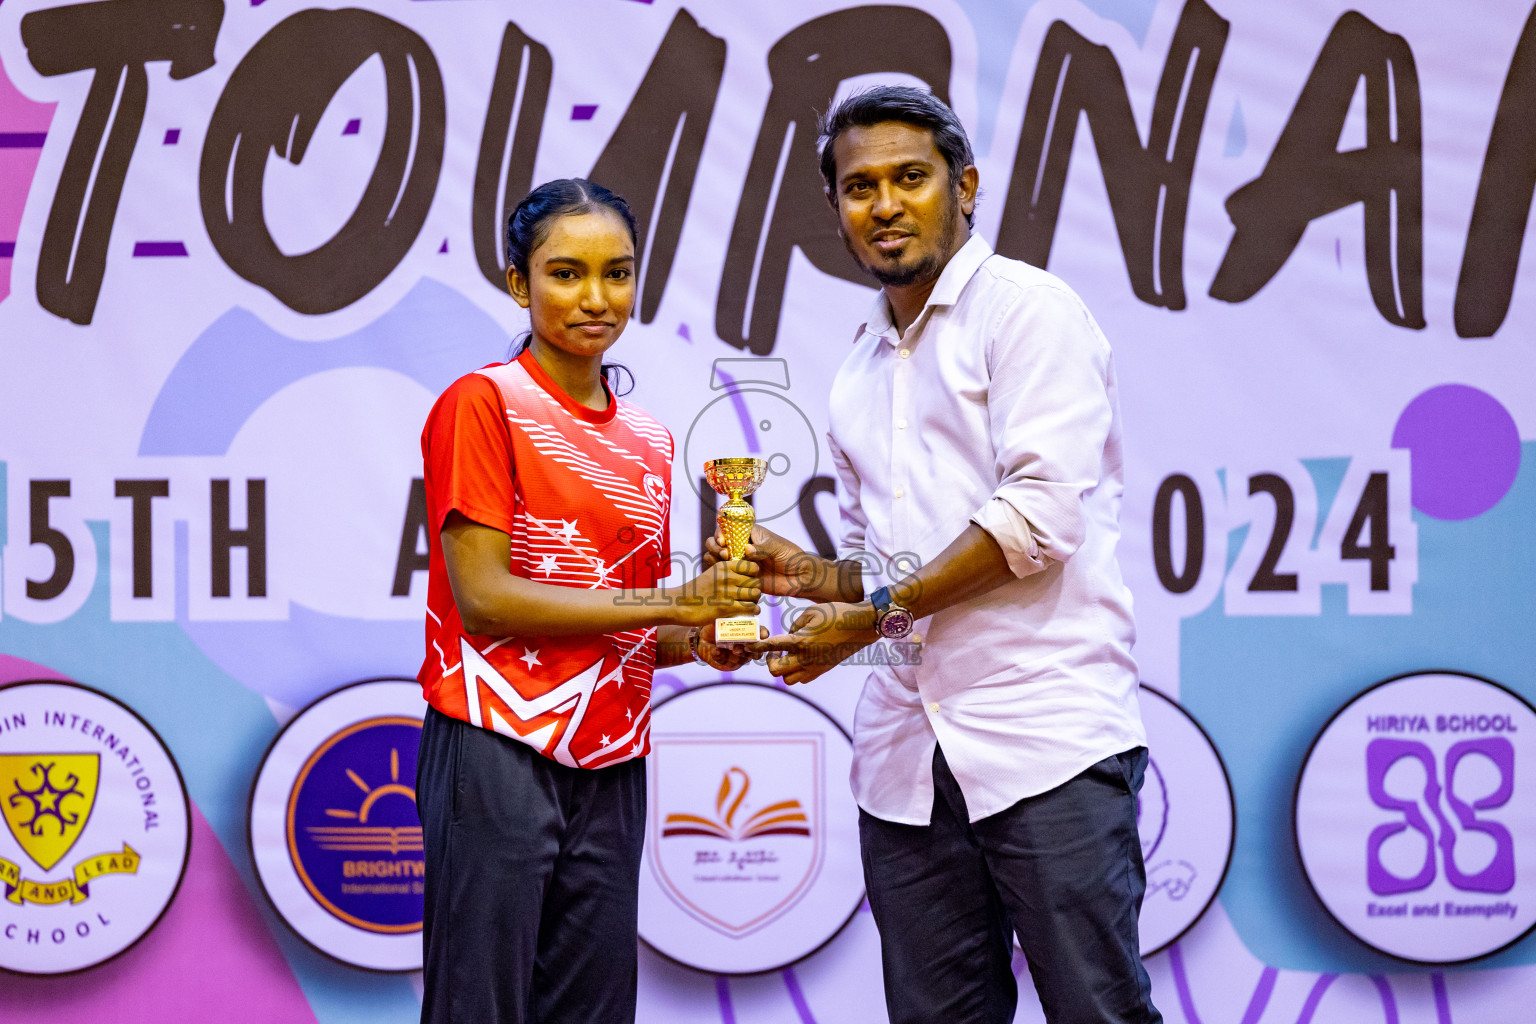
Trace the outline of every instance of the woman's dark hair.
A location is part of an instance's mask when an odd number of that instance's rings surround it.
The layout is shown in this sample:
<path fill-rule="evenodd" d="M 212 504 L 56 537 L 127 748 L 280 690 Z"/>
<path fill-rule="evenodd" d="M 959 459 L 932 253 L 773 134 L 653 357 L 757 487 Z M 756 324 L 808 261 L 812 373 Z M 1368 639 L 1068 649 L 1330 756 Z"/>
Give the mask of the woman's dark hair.
<path fill-rule="evenodd" d="M 826 112 L 818 123 L 818 143 L 820 147 L 820 169 L 826 188 L 835 200 L 837 171 L 835 163 L 834 144 L 838 137 L 852 127 L 868 127 L 887 122 L 899 122 L 928 130 L 938 151 L 944 158 L 952 187 L 957 184 L 964 169 L 974 163 L 973 153 L 963 126 L 951 108 L 931 92 L 907 86 L 878 86 L 853 94 Z M 973 214 L 966 214 L 967 225 L 972 222 Z"/>
<path fill-rule="evenodd" d="M 602 186 L 586 179 L 568 178 L 547 182 L 532 190 L 517 206 L 508 218 L 505 233 L 505 254 L 509 265 L 527 277 L 529 256 L 548 237 L 551 222 L 561 216 L 585 214 L 606 209 L 618 215 L 625 225 L 634 244 L 638 247 L 637 222 L 628 204 L 621 196 Z M 623 364 L 605 363 L 600 369 L 614 395 L 624 395 L 633 390 L 634 380 L 632 373 Z M 508 359 L 521 355 L 531 342 L 531 331 L 514 340 Z M 628 385 L 620 389 L 622 379 L 628 377 Z"/>

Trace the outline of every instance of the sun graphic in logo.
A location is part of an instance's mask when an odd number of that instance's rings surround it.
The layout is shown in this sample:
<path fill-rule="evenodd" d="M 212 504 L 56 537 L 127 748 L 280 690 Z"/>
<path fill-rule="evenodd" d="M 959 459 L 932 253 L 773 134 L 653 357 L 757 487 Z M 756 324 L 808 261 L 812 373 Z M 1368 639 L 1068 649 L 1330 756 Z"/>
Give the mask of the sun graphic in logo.
<path fill-rule="evenodd" d="M 415 790 L 400 783 L 399 748 L 390 748 L 390 782 L 371 787 L 352 767 L 345 768 L 345 776 L 365 795 L 357 810 L 327 807 L 324 812 L 328 817 L 358 821 L 356 826 L 310 826 L 306 830 L 320 849 L 334 851 L 399 853 L 422 851 L 421 826 L 368 826 L 369 814 L 378 800 L 391 795 L 405 796 L 415 805 Z"/>

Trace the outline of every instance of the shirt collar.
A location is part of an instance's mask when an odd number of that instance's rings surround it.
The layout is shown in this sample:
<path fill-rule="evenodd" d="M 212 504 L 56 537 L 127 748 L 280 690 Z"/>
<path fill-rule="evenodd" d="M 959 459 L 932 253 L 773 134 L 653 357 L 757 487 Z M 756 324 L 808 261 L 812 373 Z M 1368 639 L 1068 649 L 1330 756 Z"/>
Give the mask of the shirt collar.
<path fill-rule="evenodd" d="M 959 298 L 966 285 L 993 251 L 982 235 L 973 233 L 947 263 L 914 324 L 920 322 L 930 307 L 953 305 Z M 889 304 L 882 289 L 875 297 L 856 338 L 866 333 L 874 335 L 894 344 L 898 339 L 891 317 Z"/>

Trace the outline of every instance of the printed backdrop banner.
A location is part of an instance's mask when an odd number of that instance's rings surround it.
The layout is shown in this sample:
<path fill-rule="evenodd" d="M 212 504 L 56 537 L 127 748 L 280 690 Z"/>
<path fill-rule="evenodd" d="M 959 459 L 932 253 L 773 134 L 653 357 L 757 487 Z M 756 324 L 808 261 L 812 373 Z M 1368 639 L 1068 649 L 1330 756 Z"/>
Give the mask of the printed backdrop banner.
<path fill-rule="evenodd" d="M 639 308 L 614 354 L 634 372 L 633 396 L 676 435 L 674 545 L 691 557 L 713 516 L 698 479 L 704 459 L 744 453 L 772 459 L 758 517 L 797 542 L 829 551 L 837 514 L 825 435 L 828 386 L 874 293 L 839 243 L 816 170 L 814 112 L 873 82 L 918 83 L 950 101 L 972 135 L 983 191 L 974 229 L 1004 254 L 1047 266 L 1081 293 L 1116 348 L 1128 452 L 1121 560 L 1135 595 L 1142 677 L 1194 716 L 1229 769 L 1236 847 L 1215 903 L 1194 928 L 1149 961 L 1157 1000 L 1169 1021 L 1523 1020 L 1536 992 L 1531 817 L 1520 809 L 1533 670 L 1536 533 L 1536 288 L 1520 270 L 1536 170 L 1536 23 L 1525 0 L 1404 4 L 1382 0 L 926 0 L 922 3 L 370 0 L 334 10 L 283 0 L 5 0 L 0 18 L 0 679 L 74 678 L 141 714 L 175 756 L 191 799 L 191 852 L 181 890 L 154 931 L 117 960 L 71 979 L 7 976 L 0 1017 L 71 1024 L 142 1002 L 175 1019 L 407 1022 L 417 1014 L 420 976 L 368 974 L 332 961 L 296 937 L 262 899 L 247 847 L 245 811 L 262 753 L 297 708 L 358 679 L 413 676 L 422 656 L 426 524 L 417 436 L 433 399 L 455 377 L 505 356 L 527 319 L 504 292 L 499 223 L 532 183 L 586 174 L 628 196 L 640 220 Z M 860 914 L 809 960 L 757 978 L 718 979 L 642 951 L 642 1020 L 882 1020 L 877 935 Z M 1379 682 L 1426 679 L 1398 709 L 1387 687 L 1339 718 L 1308 771 L 1333 772 L 1317 814 L 1294 801 L 1313 742 L 1342 708 Z M 843 666 L 805 692 L 846 727 L 865 668 Z M 1345 808 L 1356 822 L 1308 836 L 1304 869 L 1294 830 Z M 657 674 L 658 697 L 714 679 L 692 667 Z M 1371 908 L 1412 923 L 1412 942 L 1388 940 Z M 0 900 L 0 945 L 33 941 L 14 921 Z M 1020 1019 L 1040 1018 L 1026 983 Z"/>

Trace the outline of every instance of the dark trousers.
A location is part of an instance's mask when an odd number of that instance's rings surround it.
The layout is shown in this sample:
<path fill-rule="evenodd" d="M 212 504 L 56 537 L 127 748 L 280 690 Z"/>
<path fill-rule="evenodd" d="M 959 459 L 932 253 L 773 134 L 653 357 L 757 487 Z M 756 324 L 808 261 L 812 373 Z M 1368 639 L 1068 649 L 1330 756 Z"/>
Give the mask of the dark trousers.
<path fill-rule="evenodd" d="M 637 895 L 645 816 L 645 768 L 642 758 L 598 770 L 572 769 L 545 758 L 526 745 L 428 709 L 423 727 L 417 773 L 417 797 L 426 851 L 423 1024 L 630 1024 L 635 1018 L 637 966 Z"/>
<path fill-rule="evenodd" d="M 1146 884 L 1134 806 L 1148 758 L 1143 747 L 1102 760 L 1066 783 L 972 824 L 962 794 L 940 750 L 933 757 L 934 805 L 929 826 L 898 825 L 860 812 L 861 846 L 869 900 L 880 935 L 888 1013 L 893 1024 L 1009 1024 L 1014 1018 L 1018 990 L 1011 969 L 1013 933 L 1017 934 L 1048 1021 L 1052 1024 L 1160 1024 L 1162 1018 L 1150 1000 L 1150 983 L 1139 954 L 1138 915 Z"/>

